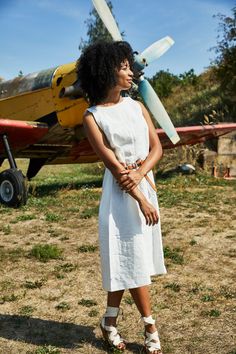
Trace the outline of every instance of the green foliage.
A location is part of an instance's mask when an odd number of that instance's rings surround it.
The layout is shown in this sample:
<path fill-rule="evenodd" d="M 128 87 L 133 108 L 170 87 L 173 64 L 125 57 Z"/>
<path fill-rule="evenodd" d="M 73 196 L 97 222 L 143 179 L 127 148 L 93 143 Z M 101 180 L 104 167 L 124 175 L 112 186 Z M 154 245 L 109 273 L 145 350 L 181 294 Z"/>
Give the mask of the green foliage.
<path fill-rule="evenodd" d="M 232 116 L 234 117 L 236 113 L 236 64 L 236 6 L 232 10 L 232 17 L 219 14 L 215 17 L 219 19 L 218 35 L 217 40 L 217 46 L 213 48 L 217 56 L 213 63 L 215 65 L 214 69 L 217 77 L 219 79 L 222 99 L 229 111 L 229 117 Z"/>
<path fill-rule="evenodd" d="M 236 40 L 236 6 L 232 10 L 232 17 L 219 14 L 215 17 L 220 20 L 217 41 L 217 46 L 213 48 L 217 55 L 211 66 L 206 71 L 199 75 L 195 74 L 193 68 L 177 76 L 167 71 L 162 70 L 155 74 L 150 80 L 150 82 L 161 99 L 175 126 L 207 124 L 214 124 L 220 122 L 225 122 L 234 121 L 236 114 Z"/>
<path fill-rule="evenodd" d="M 95 317 L 99 314 L 98 310 L 94 309 L 92 309 L 88 314 L 89 317 Z"/>
<path fill-rule="evenodd" d="M 204 316 L 215 317 L 219 317 L 221 313 L 220 311 L 216 309 L 213 309 L 209 311 L 202 311 L 201 315 L 202 314 Z"/>
<path fill-rule="evenodd" d="M 169 283 L 164 286 L 164 288 L 168 288 L 174 291 L 175 292 L 179 292 L 181 287 L 180 286 L 180 285 L 174 282 L 173 283 Z"/>
<path fill-rule="evenodd" d="M 194 69 L 190 69 L 189 71 L 184 72 L 184 73 L 179 75 L 179 77 L 181 80 L 182 85 L 191 85 L 196 86 L 199 82 L 199 76 L 198 76 L 194 73 Z"/>
<path fill-rule="evenodd" d="M 179 264 L 183 264 L 183 262 L 184 260 L 182 255 L 178 253 L 181 251 L 179 248 L 174 248 L 173 250 L 169 249 L 171 248 L 167 246 L 165 247 L 164 248 L 164 257 L 167 258 L 171 259 L 174 262 L 172 263 Z"/>
<path fill-rule="evenodd" d="M 34 353 L 31 354 L 59 354 L 61 353 L 57 348 L 50 345 L 49 346 L 45 346 L 37 348 Z"/>
<path fill-rule="evenodd" d="M 81 245 L 83 246 L 79 246 L 77 249 L 79 253 L 88 253 L 88 252 L 92 253 L 96 251 L 97 251 L 98 247 L 93 245 Z"/>
<path fill-rule="evenodd" d="M 2 296 L 0 299 L 0 304 L 2 304 L 6 302 L 13 302 L 17 300 L 18 298 L 18 296 L 17 296 L 13 293 L 14 294 Z"/>
<path fill-rule="evenodd" d="M 31 306 L 27 305 L 22 307 L 21 306 L 19 313 L 20 315 L 29 317 L 34 312 L 35 308 Z"/>
<path fill-rule="evenodd" d="M 84 51 L 86 48 L 88 46 L 99 40 L 105 40 L 110 41 L 113 39 L 112 38 L 110 34 L 104 25 L 102 21 L 98 15 L 96 9 L 94 8 L 89 12 L 90 18 L 84 21 L 87 27 L 87 35 L 88 39 L 86 40 L 81 39 L 81 41 L 79 45 L 79 50 Z M 114 19 L 115 17 L 112 11 L 113 7 L 111 1 L 107 1 L 107 4 L 110 9 L 113 15 Z M 124 35 L 122 32 L 122 36 Z"/>
<path fill-rule="evenodd" d="M 207 302 L 214 301 L 214 297 L 212 295 L 206 294 L 202 296 L 201 301 L 203 302 Z"/>
<path fill-rule="evenodd" d="M 93 300 L 88 299 L 84 299 L 82 298 L 78 303 L 78 304 L 83 306 L 88 307 L 96 306 L 97 304 L 97 302 Z"/>
<path fill-rule="evenodd" d="M 28 289 L 34 289 L 41 288 L 43 284 L 43 281 L 27 281 L 24 283 L 24 287 Z"/>
<path fill-rule="evenodd" d="M 180 84 L 180 80 L 181 81 L 179 77 L 169 72 L 169 70 L 165 71 L 161 70 L 155 74 L 150 80 L 150 82 L 156 92 L 160 98 L 167 97 L 173 92 L 173 88 L 179 84 Z"/>
<path fill-rule="evenodd" d="M 57 245 L 50 245 L 46 244 L 42 245 L 43 244 L 37 244 L 39 245 L 35 245 L 30 252 L 30 256 L 32 256 L 39 260 L 39 261 L 46 262 L 51 259 L 56 259 L 61 258 L 62 250 L 57 247 Z"/>
<path fill-rule="evenodd" d="M 66 301 L 62 302 L 55 306 L 56 309 L 61 311 L 64 312 L 70 309 L 70 305 L 66 302 L 64 302 Z"/>

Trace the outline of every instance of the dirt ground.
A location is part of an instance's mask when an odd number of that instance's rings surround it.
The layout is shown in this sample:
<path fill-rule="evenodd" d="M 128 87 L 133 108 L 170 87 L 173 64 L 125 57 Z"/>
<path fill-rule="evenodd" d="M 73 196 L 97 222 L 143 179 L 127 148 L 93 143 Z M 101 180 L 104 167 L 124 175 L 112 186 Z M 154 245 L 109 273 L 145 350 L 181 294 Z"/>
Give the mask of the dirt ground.
<path fill-rule="evenodd" d="M 46 183 L 30 196 L 27 206 L 19 209 L 0 208 L 0 354 L 18 354 L 71 353 L 96 354 L 109 352 L 101 337 L 99 322 L 106 304 L 106 294 L 102 288 L 101 281 L 97 223 L 97 212 L 101 190 L 101 186 L 83 188 L 73 185 L 69 187 L 61 186 L 55 187 L 55 181 L 45 180 L 48 176 L 46 169 L 38 183 Z M 150 288 L 153 312 L 159 332 L 164 354 L 236 354 L 235 327 L 235 262 L 236 214 L 235 210 L 236 200 L 235 183 L 225 182 L 221 184 L 209 178 L 205 182 L 197 177 L 185 177 L 185 184 L 178 179 L 163 180 L 158 187 L 166 265 L 168 274 L 154 277 Z M 119 330 L 128 341 L 127 353 L 142 353 L 143 329 L 139 314 L 129 293 L 125 292 L 122 302 L 123 314 L 118 322 Z M 38 245 L 52 245 L 62 252 L 44 262 L 31 250 Z"/>

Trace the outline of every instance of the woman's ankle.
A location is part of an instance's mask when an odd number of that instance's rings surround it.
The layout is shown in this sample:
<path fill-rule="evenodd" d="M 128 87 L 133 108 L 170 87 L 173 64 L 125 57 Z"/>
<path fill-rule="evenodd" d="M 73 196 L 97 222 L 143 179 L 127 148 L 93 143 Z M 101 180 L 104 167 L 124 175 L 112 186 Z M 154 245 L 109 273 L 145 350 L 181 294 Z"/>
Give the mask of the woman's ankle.
<path fill-rule="evenodd" d="M 146 325 L 145 326 L 145 331 L 149 332 L 150 333 L 155 333 L 153 332 L 157 331 L 157 329 L 155 325 L 156 324 L 148 324 Z"/>
<path fill-rule="evenodd" d="M 115 317 L 105 317 L 105 325 L 108 326 L 116 326 L 116 322 L 117 318 Z"/>

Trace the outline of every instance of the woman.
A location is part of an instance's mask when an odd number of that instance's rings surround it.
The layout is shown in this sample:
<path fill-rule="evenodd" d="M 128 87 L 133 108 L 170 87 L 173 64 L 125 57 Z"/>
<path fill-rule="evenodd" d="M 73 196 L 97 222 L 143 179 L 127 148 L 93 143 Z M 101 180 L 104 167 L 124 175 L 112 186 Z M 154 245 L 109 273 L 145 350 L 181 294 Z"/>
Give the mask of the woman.
<path fill-rule="evenodd" d="M 147 353 L 162 354 L 155 322 L 151 315 L 151 310 L 148 286 L 151 282 L 150 275 L 167 273 L 164 263 L 158 205 L 152 169 L 162 155 L 162 148 L 149 114 L 142 104 L 128 97 L 122 97 L 121 92 L 131 88 L 133 75 L 132 69 L 134 60 L 132 50 L 128 42 L 106 42 L 102 41 L 88 47 L 81 57 L 77 65 L 77 72 L 82 88 L 87 95 L 90 105 L 85 113 L 83 122 L 87 136 L 94 150 L 104 163 L 106 167 L 103 183 L 103 189 L 99 212 L 99 234 L 103 287 L 108 292 L 107 299 L 107 308 L 100 325 L 104 338 L 114 347 L 120 350 L 124 350 L 126 346 L 125 341 L 120 336 L 116 328 L 116 321 L 119 311 L 120 304 L 125 288 L 129 290 L 140 313 L 144 322 L 145 330 L 145 348 Z"/>

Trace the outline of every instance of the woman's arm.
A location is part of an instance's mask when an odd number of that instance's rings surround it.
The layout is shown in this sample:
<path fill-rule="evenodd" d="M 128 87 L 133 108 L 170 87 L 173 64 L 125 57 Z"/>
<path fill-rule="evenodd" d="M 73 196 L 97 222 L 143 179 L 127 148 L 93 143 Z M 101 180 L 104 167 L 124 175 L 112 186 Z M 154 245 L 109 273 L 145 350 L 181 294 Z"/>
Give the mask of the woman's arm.
<path fill-rule="evenodd" d="M 105 165 L 111 172 L 119 183 L 122 176 L 125 177 L 122 173 L 124 170 L 124 166 L 118 161 L 105 136 L 101 129 L 98 126 L 92 114 L 86 112 L 84 116 L 83 123 L 85 130 L 87 136 L 91 145 L 96 153 L 104 163 Z M 137 187 L 130 194 L 138 201 L 144 201 L 145 197 Z"/>
<path fill-rule="evenodd" d="M 121 172 L 125 170 L 124 169 L 123 165 L 118 161 L 113 151 L 110 147 L 108 142 L 104 134 L 95 121 L 93 115 L 87 111 L 84 115 L 83 123 L 87 137 L 94 150 L 96 153 L 104 163 L 105 165 L 111 172 L 119 183 L 121 178 L 124 177 Z M 157 223 L 159 218 L 156 209 L 148 202 L 146 198 L 140 190 L 137 187 L 128 192 L 132 197 L 138 201 L 141 210 L 145 218 L 148 225 L 153 225 Z"/>

